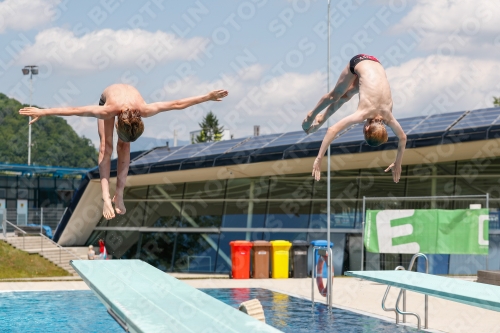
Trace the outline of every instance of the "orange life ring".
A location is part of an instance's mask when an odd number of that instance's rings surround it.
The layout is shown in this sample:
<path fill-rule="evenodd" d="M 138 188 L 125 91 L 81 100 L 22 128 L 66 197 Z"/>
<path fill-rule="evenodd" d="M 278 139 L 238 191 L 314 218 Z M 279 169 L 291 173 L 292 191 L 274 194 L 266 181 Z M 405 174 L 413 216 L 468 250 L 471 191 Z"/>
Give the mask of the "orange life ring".
<path fill-rule="evenodd" d="M 324 285 L 323 280 L 323 269 L 324 263 L 328 261 L 328 256 L 326 255 L 320 255 L 318 261 L 316 269 L 316 282 L 320 294 L 325 297 L 327 296 L 328 284 Z M 332 282 L 333 284 L 334 272 L 334 268 L 332 263 Z"/>

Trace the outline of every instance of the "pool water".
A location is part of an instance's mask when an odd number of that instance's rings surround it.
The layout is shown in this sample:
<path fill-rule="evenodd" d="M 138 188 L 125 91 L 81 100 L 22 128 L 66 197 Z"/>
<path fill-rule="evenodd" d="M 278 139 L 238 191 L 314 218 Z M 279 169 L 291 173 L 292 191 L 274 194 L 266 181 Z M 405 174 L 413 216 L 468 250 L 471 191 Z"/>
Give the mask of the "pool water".
<path fill-rule="evenodd" d="M 0 332 L 22 333 L 49 332 L 70 332 L 123 333 L 122 329 L 107 312 L 105 307 L 91 291 L 46 291 L 41 292 L 0 292 Z M 267 324 L 285 332 L 301 333 L 310 332 L 416 332 L 416 329 L 396 325 L 390 322 L 340 309 L 334 308 L 330 314 L 324 304 L 316 304 L 313 309 L 310 301 L 263 289 L 201 289 L 206 293 L 229 305 L 236 307 L 244 301 L 255 298 L 259 299 L 263 306 Z"/>
<path fill-rule="evenodd" d="M 227 304 L 237 308 L 243 302 L 251 299 L 256 298 L 261 302 L 265 313 L 266 323 L 284 332 L 297 333 L 324 332 L 337 332 L 341 333 L 354 332 L 378 333 L 401 332 L 417 332 L 416 329 L 404 326 L 398 326 L 393 322 L 386 321 L 345 310 L 335 308 L 329 313 L 326 305 L 317 303 L 312 308 L 312 302 L 307 300 L 272 291 L 265 289 L 243 289 L 201 289 L 207 294 L 222 301 Z"/>

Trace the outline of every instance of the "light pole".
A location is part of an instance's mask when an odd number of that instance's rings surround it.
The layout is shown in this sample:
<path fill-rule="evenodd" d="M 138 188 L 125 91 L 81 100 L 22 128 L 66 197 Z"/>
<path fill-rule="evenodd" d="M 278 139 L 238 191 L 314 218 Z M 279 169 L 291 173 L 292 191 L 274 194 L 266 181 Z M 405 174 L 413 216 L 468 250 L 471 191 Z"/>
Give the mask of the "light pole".
<path fill-rule="evenodd" d="M 327 151 L 327 249 L 330 250 L 330 234 L 331 212 L 331 199 L 330 194 L 331 186 L 330 182 L 331 180 L 330 167 L 331 161 L 330 155 L 331 153 L 329 144 Z M 330 91 L 330 30 L 330 0 L 328 0 L 327 17 L 328 32 L 327 37 L 327 93 L 331 92 Z M 329 312 L 332 308 L 332 283 L 331 274 L 332 268 L 328 266 L 328 278 L 327 282 L 328 294 L 328 298 L 327 302 L 329 307 Z M 328 258 L 330 265 L 333 265 L 333 260 L 332 256 L 333 252 L 333 248 L 331 251 L 326 251 L 329 255 Z M 327 130 L 329 127 L 329 118 L 327 121 Z"/>
<path fill-rule="evenodd" d="M 32 105 L 32 100 L 33 86 L 32 79 L 33 75 L 37 75 L 38 73 L 38 66 L 34 65 L 28 65 L 30 66 L 26 66 L 22 69 L 23 75 L 30 75 L 30 100 L 29 104 L 31 108 Z M 32 164 L 31 163 L 31 145 L 32 147 L 31 140 L 31 124 L 29 124 L 28 143 L 28 165 Z M 29 118 L 29 122 L 31 122 L 31 115 Z"/>

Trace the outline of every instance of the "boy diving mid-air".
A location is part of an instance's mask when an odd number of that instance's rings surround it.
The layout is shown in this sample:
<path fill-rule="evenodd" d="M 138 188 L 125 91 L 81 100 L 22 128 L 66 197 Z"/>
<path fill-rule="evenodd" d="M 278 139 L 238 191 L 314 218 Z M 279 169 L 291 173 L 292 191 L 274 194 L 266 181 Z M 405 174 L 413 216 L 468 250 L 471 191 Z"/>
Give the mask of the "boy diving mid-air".
<path fill-rule="evenodd" d="M 98 118 L 98 130 L 100 138 L 99 157 L 98 161 L 102 193 L 104 203 L 103 210 L 103 216 L 108 220 L 115 217 L 115 209 L 117 214 L 125 214 L 126 210 L 123 200 L 123 195 L 130 162 L 130 143 L 138 139 L 145 129 L 141 118 L 151 117 L 163 111 L 180 110 L 201 103 L 209 101 L 220 101 L 229 94 L 226 90 L 215 90 L 205 95 L 187 98 L 179 100 L 160 102 L 147 104 L 135 87 L 124 84 L 115 84 L 106 88 L 102 94 L 98 105 L 94 105 L 79 107 L 65 107 L 45 109 L 39 109 L 35 107 L 25 107 L 18 112 L 23 115 L 32 117 L 31 124 L 37 121 L 40 117 L 53 115 L 60 116 L 81 116 Z M 114 126 L 118 134 L 117 151 L 118 158 L 116 191 L 112 200 L 110 197 L 109 189 L 110 167 L 111 157 L 113 149 L 113 136 Z M 114 210 L 112 203 L 116 204 Z"/>
<path fill-rule="evenodd" d="M 401 165 L 407 139 L 403 130 L 392 114 L 393 103 L 389 84 L 383 67 L 375 57 L 361 54 L 352 58 L 341 74 L 334 89 L 322 97 L 313 110 L 309 112 L 303 122 L 302 127 L 306 133 L 314 133 L 345 103 L 351 99 L 355 94 L 359 93 L 359 102 L 357 110 L 352 114 L 342 119 L 328 129 L 313 167 L 312 175 L 318 182 L 321 176 L 321 165 L 322 159 L 331 143 L 340 132 L 351 125 L 365 121 L 363 128 L 365 139 L 368 144 L 375 147 L 387 142 L 388 136 L 385 125 L 390 127 L 399 140 L 396 160 L 384 172 L 392 170 L 394 182 L 398 183 L 401 175 Z M 324 113 L 319 114 L 325 107 L 329 107 Z"/>

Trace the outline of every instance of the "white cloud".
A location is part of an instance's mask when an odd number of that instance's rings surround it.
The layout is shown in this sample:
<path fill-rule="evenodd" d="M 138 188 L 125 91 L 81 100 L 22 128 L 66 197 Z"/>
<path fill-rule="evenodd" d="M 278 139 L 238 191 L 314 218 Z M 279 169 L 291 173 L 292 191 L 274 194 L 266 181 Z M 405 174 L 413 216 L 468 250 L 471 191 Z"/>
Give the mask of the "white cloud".
<path fill-rule="evenodd" d="M 390 83 L 394 101 L 394 107 L 393 111 L 396 117 L 407 117 L 473 109 L 477 108 L 492 107 L 492 96 L 500 94 L 500 86 L 498 82 L 496 73 L 500 72 L 500 61 L 484 59 L 473 59 L 465 57 L 441 57 L 433 55 L 423 58 L 416 58 L 396 67 L 387 68 L 387 75 Z"/>
<path fill-rule="evenodd" d="M 404 18 L 392 27 L 392 31 L 399 33 L 411 30 L 422 38 L 420 45 L 422 49 L 436 51 L 451 55 L 456 54 L 474 54 L 478 56 L 499 56 L 498 47 L 500 43 L 500 24 L 497 23 L 500 16 L 500 2 L 487 0 L 443 0 L 439 1 L 429 0 L 422 0 L 415 4 Z M 492 46 L 496 43 L 496 47 Z"/>
<path fill-rule="evenodd" d="M 147 74 L 155 65 L 178 59 L 187 59 L 198 54 L 201 50 L 201 46 L 206 43 L 206 39 L 199 37 L 195 37 L 188 39 L 180 39 L 173 34 L 159 31 L 153 32 L 138 29 L 128 30 L 115 30 L 107 29 L 90 32 L 78 37 L 74 32 L 60 28 L 52 28 L 41 32 L 36 36 L 34 45 L 26 47 L 18 63 L 49 63 L 55 69 L 68 69 L 84 71 L 94 71 L 120 67 L 137 66 Z"/>
<path fill-rule="evenodd" d="M 15 30 L 28 30 L 48 23 L 54 20 L 58 15 L 57 6 L 62 0 L 6 0 L 1 2 L 0 3 L 0 34 L 10 29 Z"/>

